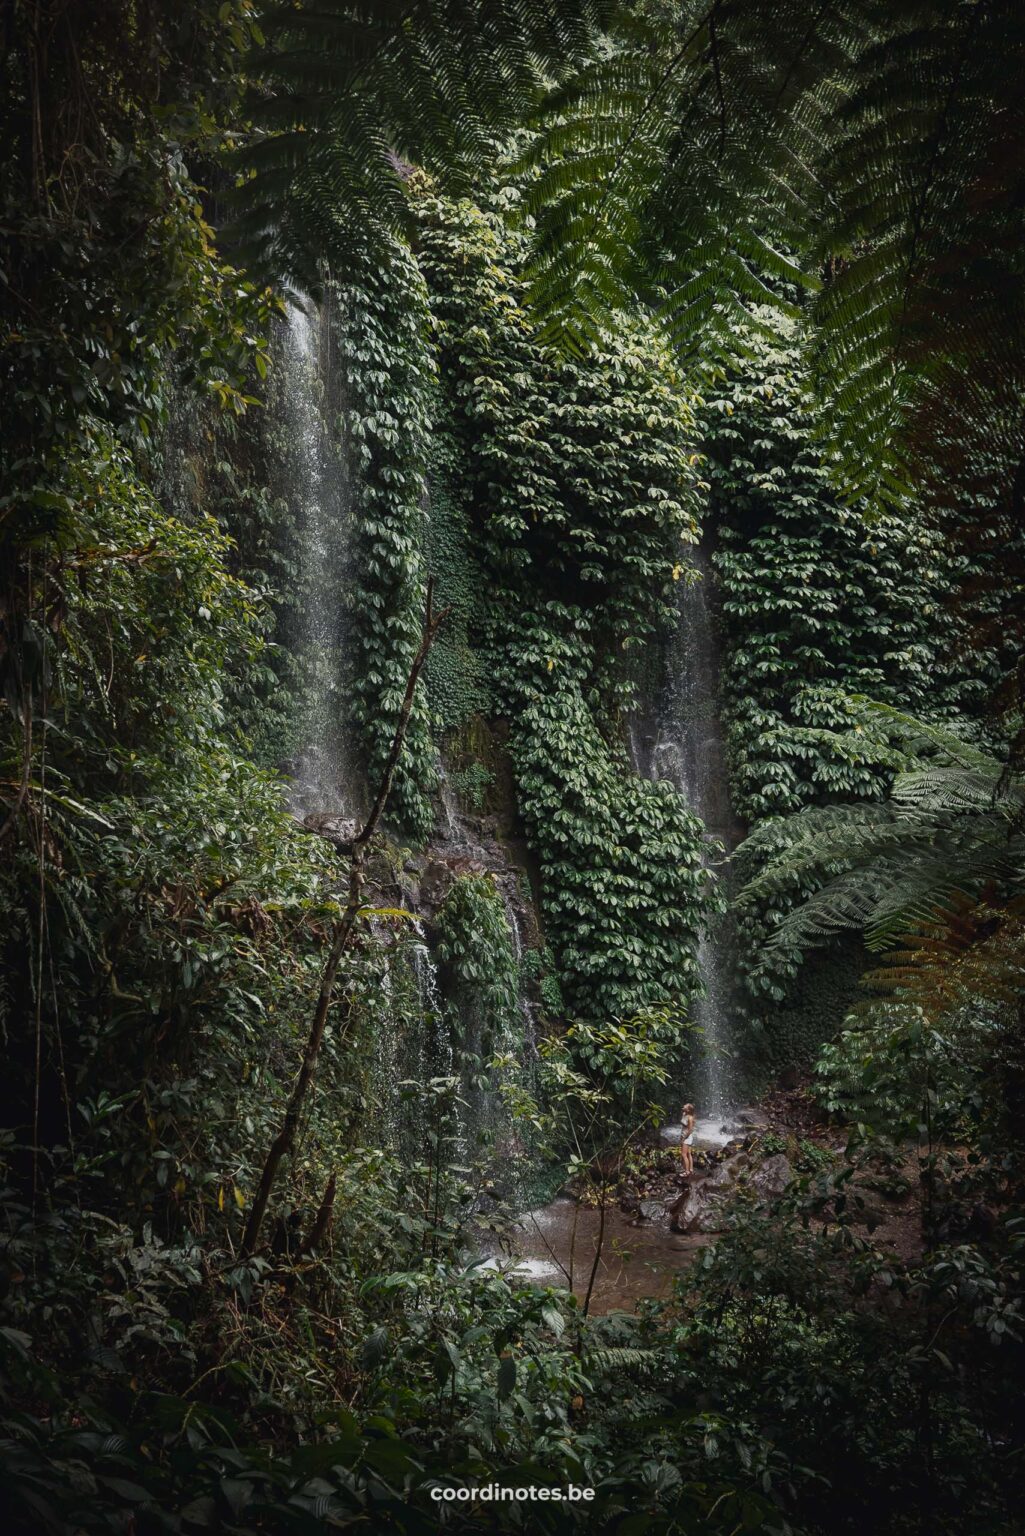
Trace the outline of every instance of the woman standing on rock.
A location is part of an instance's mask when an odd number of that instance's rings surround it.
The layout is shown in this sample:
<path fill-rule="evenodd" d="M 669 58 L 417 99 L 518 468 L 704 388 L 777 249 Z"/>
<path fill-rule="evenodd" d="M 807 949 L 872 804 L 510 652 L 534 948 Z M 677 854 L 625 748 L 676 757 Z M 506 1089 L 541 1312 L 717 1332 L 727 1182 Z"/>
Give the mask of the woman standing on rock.
<path fill-rule="evenodd" d="M 681 1110 L 680 1149 L 684 1175 L 689 1177 L 693 1172 L 693 1138 L 696 1121 L 694 1106 L 690 1103 L 684 1103 Z"/>

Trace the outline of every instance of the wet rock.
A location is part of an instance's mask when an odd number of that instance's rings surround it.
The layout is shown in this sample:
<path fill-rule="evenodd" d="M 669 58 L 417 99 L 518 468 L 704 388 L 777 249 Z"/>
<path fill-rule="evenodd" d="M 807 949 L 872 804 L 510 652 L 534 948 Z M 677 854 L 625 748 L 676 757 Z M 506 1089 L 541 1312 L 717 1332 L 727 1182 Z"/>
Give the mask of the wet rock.
<path fill-rule="evenodd" d="M 724 1230 L 728 1224 L 728 1211 L 732 1196 L 741 1184 L 754 1189 L 764 1199 L 778 1198 L 790 1184 L 793 1174 L 789 1160 L 782 1154 L 776 1154 L 757 1164 L 748 1152 L 740 1151 L 719 1161 L 707 1176 L 686 1189 L 670 1212 L 672 1230 L 687 1233 L 716 1233 Z"/>
<path fill-rule="evenodd" d="M 713 1233 L 724 1230 L 726 1223 L 726 1199 L 727 1189 L 710 1187 L 710 1181 L 704 1181 L 684 1193 L 672 1209 L 670 1223 L 672 1230 L 687 1234 L 696 1232 Z"/>
<path fill-rule="evenodd" d="M 769 1117 L 757 1107 L 747 1106 L 731 1112 L 724 1120 L 721 1127 L 721 1134 L 732 1139 L 742 1140 L 769 1128 L 770 1124 Z"/>
<path fill-rule="evenodd" d="M 762 1198 L 773 1198 L 781 1195 L 793 1180 L 793 1171 L 788 1158 L 782 1153 L 776 1153 L 765 1159 L 755 1170 L 751 1176 L 751 1184 Z"/>
<path fill-rule="evenodd" d="M 717 1164 L 712 1172 L 700 1187 L 706 1191 L 723 1191 L 733 1184 L 740 1170 L 736 1166 L 736 1159 L 722 1160 Z"/>
<path fill-rule="evenodd" d="M 682 1232 L 686 1230 L 684 1222 L 691 1217 L 693 1200 L 696 1190 L 692 1190 L 689 1186 L 685 1186 L 679 1196 L 667 1208 L 670 1231 L 676 1233 Z"/>
<path fill-rule="evenodd" d="M 482 873 L 487 866 L 479 860 L 462 854 L 440 855 L 435 853 L 429 860 L 420 879 L 419 898 L 419 910 L 421 915 L 432 917 L 442 904 L 454 881 L 461 875 Z"/>
<path fill-rule="evenodd" d="M 669 1210 L 663 1201 L 658 1199 L 642 1199 L 639 1204 L 639 1213 L 645 1220 L 655 1222 L 666 1222 L 669 1218 Z"/>
<path fill-rule="evenodd" d="M 700 1211 L 696 1220 L 687 1230 L 710 1234 L 718 1233 L 724 1231 L 728 1227 L 727 1208 L 725 1202 L 709 1200 L 705 1203 Z"/>
<path fill-rule="evenodd" d="M 359 822 L 354 818 L 325 813 L 312 813 L 304 817 L 302 824 L 305 829 L 326 839 L 343 851 L 349 851 L 359 829 Z"/>
<path fill-rule="evenodd" d="M 742 1150 L 738 1150 L 731 1155 L 726 1156 L 718 1163 L 713 1172 L 705 1182 L 705 1187 L 713 1191 L 725 1190 L 732 1187 L 738 1180 L 751 1172 L 752 1160 L 749 1154 Z"/>

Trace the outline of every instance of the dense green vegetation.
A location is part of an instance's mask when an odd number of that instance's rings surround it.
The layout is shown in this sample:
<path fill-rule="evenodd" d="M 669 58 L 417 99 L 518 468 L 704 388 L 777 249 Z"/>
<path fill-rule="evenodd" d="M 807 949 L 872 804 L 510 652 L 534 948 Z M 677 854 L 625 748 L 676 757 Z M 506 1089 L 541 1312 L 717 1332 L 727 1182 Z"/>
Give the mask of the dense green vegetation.
<path fill-rule="evenodd" d="M 1025 893 L 1022 888 L 1022 442 L 1025 27 L 1014 3 L 644 0 L 421 0 L 275 8 L 250 0 L 11 0 L 0 35 L 0 975 L 0 1477 L 19 1533 L 509 1530 L 920 1535 L 1017 1531 L 1023 1488 L 1022 1308 L 1025 1303 Z M 753 1130 L 721 1235 L 632 1312 L 599 1310 L 592 1249 L 576 1256 L 573 1289 L 528 1283 L 505 1263 L 516 1205 L 567 1183 L 604 1238 L 628 1181 L 657 1173 L 660 1121 L 702 1082 L 702 945 L 729 935 L 729 1046 L 752 1095 L 798 1080 L 811 1134 Z M 696 725 L 677 717 L 680 593 L 707 582 L 722 715 L 695 723 L 721 738 L 741 845 L 728 864 L 679 784 L 649 771 L 631 742 Z M 346 758 L 315 807 L 292 812 L 320 700 Z M 438 1497 L 490 1485 L 594 1492 L 576 1503 Z M 294 322 L 304 308 L 317 351 L 298 366 Z M 781 1192 L 763 1174 L 784 1157 L 793 1176 Z"/>

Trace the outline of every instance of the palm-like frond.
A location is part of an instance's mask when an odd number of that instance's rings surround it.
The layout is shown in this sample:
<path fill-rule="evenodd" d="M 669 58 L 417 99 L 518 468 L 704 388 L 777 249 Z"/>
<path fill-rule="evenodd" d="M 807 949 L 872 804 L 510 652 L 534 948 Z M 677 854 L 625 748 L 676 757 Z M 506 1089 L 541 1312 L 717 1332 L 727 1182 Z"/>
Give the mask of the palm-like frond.
<path fill-rule="evenodd" d="M 770 12 L 749 4 L 683 4 L 672 21 L 621 26 L 605 52 L 548 101 L 548 120 L 528 159 L 542 170 L 530 193 L 538 232 L 531 275 L 533 298 L 552 330 L 578 344 L 591 338 L 609 309 L 641 294 L 658 307 L 677 349 L 708 354 L 735 329 L 739 311 L 767 302 L 786 308 L 780 286 L 815 282 L 788 254 L 817 200 L 815 167 L 823 153 L 822 132 L 832 93 L 827 83 L 854 45 L 846 6 L 823 7 L 814 27 L 805 0 L 784 0 Z"/>
<path fill-rule="evenodd" d="M 870 493 L 885 487 L 887 473 L 944 463 L 947 488 L 978 472 L 980 457 L 966 451 L 972 442 L 987 444 L 983 459 L 1001 460 L 1011 476 L 1022 457 L 1021 385 L 1025 380 L 1025 308 L 1022 296 L 1022 197 L 1025 175 L 1019 151 L 1025 122 L 1025 16 L 1014 0 L 991 4 L 921 1 L 888 7 L 882 30 L 853 59 L 849 88 L 834 118 L 822 174 L 829 215 L 818 249 L 830 272 L 816 311 L 817 361 L 830 412 L 850 449 L 845 462 L 852 487 Z M 1009 418 L 1003 402 L 1009 393 L 1019 402 Z"/>
<path fill-rule="evenodd" d="M 884 963 L 864 977 L 864 983 L 875 996 L 910 1004 L 933 1023 L 952 1016 L 964 1007 L 1003 1009 L 1016 1006 L 1025 988 L 1025 898 L 1018 896 L 1002 906 L 979 900 L 967 892 L 953 891 L 941 910 L 908 925 L 899 946 L 886 956 Z"/>
<path fill-rule="evenodd" d="M 779 306 L 787 279 L 822 288 L 812 310 L 815 364 L 842 477 L 852 495 L 898 497 L 912 474 L 935 471 L 938 495 L 979 475 L 979 446 L 993 469 L 997 503 L 1011 512 L 1025 441 L 1020 403 L 1025 375 L 1025 169 L 1020 152 L 1025 115 L 1025 12 L 1016 0 L 903 0 L 899 3 L 731 0 L 689 1 L 670 20 L 618 28 L 608 48 L 551 99 L 552 121 L 532 154 L 544 168 L 532 194 L 538 224 L 532 291 L 552 330 L 579 341 L 593 334 L 604 308 L 639 292 L 660 307 L 677 347 L 705 355 L 739 308 L 769 296 Z M 781 253 L 798 252 L 805 274 Z"/>
<path fill-rule="evenodd" d="M 1024 795 L 1021 781 L 1009 777 L 1000 761 L 941 727 L 917 722 L 890 709 L 880 712 L 891 734 L 902 735 L 905 748 L 914 742 L 934 755 L 898 773 L 887 802 L 813 808 L 755 831 L 738 852 L 761 867 L 740 893 L 742 907 L 788 900 L 797 889 L 805 893 L 775 927 L 769 945 L 803 951 L 845 927 L 863 930 L 871 948 L 888 949 L 897 937 L 916 926 L 929 930 L 948 903 L 964 892 L 976 901 L 996 891 L 1014 892 L 1025 875 Z"/>
<path fill-rule="evenodd" d="M 376 228 L 393 234 L 405 225 L 407 210 L 401 183 L 406 163 L 422 166 L 457 184 L 494 161 L 496 138 L 509 134 L 530 111 L 544 78 L 552 79 L 581 59 L 607 14 L 605 0 L 571 0 L 552 6 L 537 0 L 304 0 L 274 9 L 263 21 L 265 48 L 252 62 L 251 134 L 234 159 L 241 178 L 234 238 L 251 268 L 313 287 L 320 261 L 343 264 L 350 238 L 371 239 Z"/>
<path fill-rule="evenodd" d="M 972 769 L 959 765 L 932 765 L 899 775 L 894 784 L 891 799 L 898 811 L 934 813 L 983 813 L 1012 822 L 1020 819 L 1023 803 L 1022 787 L 1016 782 L 993 776 L 997 764 L 990 764 L 988 770 L 982 767 Z"/>

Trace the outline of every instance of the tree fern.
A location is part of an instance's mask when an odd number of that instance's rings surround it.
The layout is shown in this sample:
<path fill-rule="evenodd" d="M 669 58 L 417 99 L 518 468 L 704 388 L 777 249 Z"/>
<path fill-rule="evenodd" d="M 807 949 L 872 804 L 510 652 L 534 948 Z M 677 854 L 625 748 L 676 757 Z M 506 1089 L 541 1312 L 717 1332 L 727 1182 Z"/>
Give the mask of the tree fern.
<path fill-rule="evenodd" d="M 549 101 L 551 120 L 533 154 L 544 169 L 532 194 L 538 230 L 532 290 L 552 329 L 579 341 L 592 334 L 605 307 L 638 292 L 659 307 L 676 346 L 695 356 L 713 351 L 737 310 L 765 298 L 783 308 L 787 282 L 818 289 L 809 334 L 841 476 L 852 495 L 900 497 L 911 477 L 942 467 L 937 494 L 977 476 L 980 445 L 991 464 L 1001 510 L 1010 513 L 1024 445 L 1020 401 L 1025 373 L 1021 136 L 1025 97 L 1025 14 L 1015 0 L 904 0 L 900 3 L 730 0 L 690 1 L 646 25 L 620 22 L 607 46 Z"/>
<path fill-rule="evenodd" d="M 537 234 L 532 287 L 534 302 L 547 317 L 549 328 L 578 344 L 594 334 L 610 305 L 619 306 L 639 292 L 659 309 L 677 349 L 708 355 L 730 334 L 739 310 L 767 302 L 786 307 L 779 288 L 785 282 L 814 286 L 814 279 L 788 257 L 813 195 L 822 108 L 805 90 L 808 74 L 822 80 L 835 65 L 847 25 L 826 21 L 817 34 L 809 33 L 805 4 L 784 3 L 759 17 L 754 6 L 690 3 L 680 7 L 671 21 L 622 23 L 604 51 L 548 101 L 549 118 L 529 158 L 543 170 L 530 194 Z"/>
<path fill-rule="evenodd" d="M 964 1007 L 998 1009 L 1015 1007 L 1025 985 L 1025 898 L 1018 896 L 1003 905 L 975 899 L 970 893 L 953 891 L 943 907 L 908 924 L 901 940 L 880 965 L 865 976 L 864 984 L 875 996 L 915 1005 L 927 1019 L 937 1022 Z"/>
<path fill-rule="evenodd" d="M 852 481 L 862 489 L 877 489 L 894 461 L 916 471 L 940 457 L 964 476 L 963 447 L 982 429 L 1009 467 L 1021 460 L 1021 412 L 1010 423 L 998 403 L 1009 387 L 1017 394 L 1025 363 L 1025 331 L 1021 298 L 1022 166 L 1013 145 L 1020 142 L 1025 81 L 1025 17 L 1013 0 L 995 4 L 924 2 L 888 7 L 879 33 L 853 58 L 849 89 L 833 121 L 822 173 L 831 216 L 818 252 L 829 264 L 829 279 L 817 304 L 817 348 L 831 410 L 851 447 L 867 453 L 860 471 L 846 458 Z"/>
<path fill-rule="evenodd" d="M 780 917 L 767 946 L 800 954 L 845 928 L 862 930 L 870 949 L 889 953 L 886 962 L 867 979 L 870 987 L 922 1007 L 951 1007 L 955 998 L 1002 996 L 1025 964 L 1021 915 L 1025 877 L 1025 830 L 1022 783 L 998 759 L 942 729 L 887 710 L 881 713 L 892 736 L 933 755 L 898 774 L 886 803 L 812 808 L 756 831 L 739 850 L 740 860 L 753 859 L 762 866 L 741 891 L 740 906 L 764 905 L 802 890 L 802 898 Z M 962 952 L 971 949 L 973 959 L 962 964 Z"/>
<path fill-rule="evenodd" d="M 554 6 L 531 0 L 379 0 L 367 4 L 340 0 L 303 0 L 273 9 L 263 22 L 264 48 L 251 61 L 250 131 L 233 158 L 240 180 L 234 238 L 252 269 L 312 287 L 322 261 L 343 269 L 350 238 L 358 231 L 365 241 L 377 229 L 393 232 L 409 227 L 402 183 L 407 164 L 422 166 L 460 187 L 495 159 L 496 139 L 509 134 L 530 111 L 545 77 L 551 79 L 583 57 L 608 9 L 602 0 L 569 0 Z"/>

